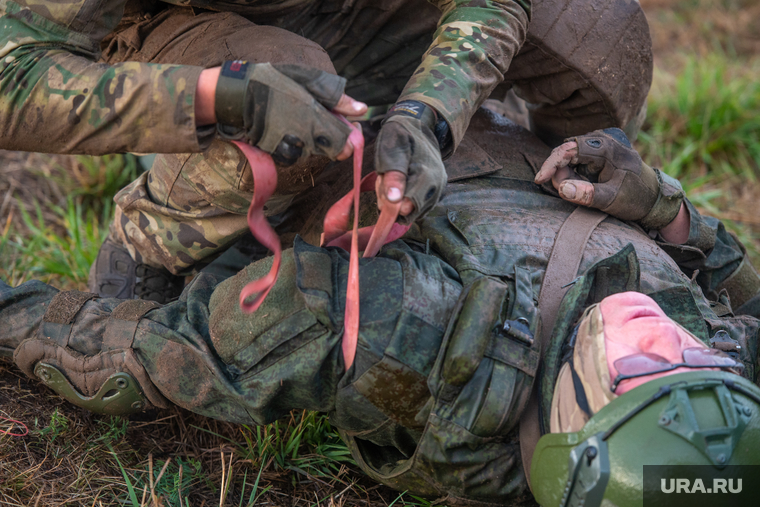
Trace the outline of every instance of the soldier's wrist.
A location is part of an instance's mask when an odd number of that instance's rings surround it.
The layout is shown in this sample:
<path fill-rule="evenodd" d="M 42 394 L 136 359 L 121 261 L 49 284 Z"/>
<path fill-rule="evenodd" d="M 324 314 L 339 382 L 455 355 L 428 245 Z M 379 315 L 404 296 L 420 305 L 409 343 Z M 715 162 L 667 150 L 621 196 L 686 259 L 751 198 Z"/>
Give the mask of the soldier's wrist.
<path fill-rule="evenodd" d="M 225 61 L 220 68 L 215 90 L 214 107 L 216 120 L 219 124 L 230 127 L 245 128 L 245 122 L 243 113 L 246 108 L 246 96 L 248 85 L 248 77 L 249 69 L 254 65 L 249 62 L 243 60 Z"/>
<path fill-rule="evenodd" d="M 428 105 L 422 102 L 414 100 L 403 100 L 396 103 L 388 112 L 386 116 L 386 120 L 394 116 L 406 116 L 414 118 L 430 129 L 436 139 L 438 146 L 443 158 L 449 155 L 453 148 L 453 143 L 450 129 L 446 120 L 439 116 L 436 110 Z"/>
<path fill-rule="evenodd" d="M 659 185 L 659 193 L 656 202 L 645 216 L 637 222 L 646 230 L 661 230 L 673 222 L 679 214 L 684 200 L 684 193 L 680 183 L 676 179 L 669 176 L 658 169 L 649 169 L 655 172 Z"/>
<path fill-rule="evenodd" d="M 197 126 L 211 125 L 217 122 L 215 107 L 215 97 L 217 84 L 221 67 L 214 67 L 216 68 L 205 69 L 200 73 L 196 87 L 195 96 L 195 122 Z"/>

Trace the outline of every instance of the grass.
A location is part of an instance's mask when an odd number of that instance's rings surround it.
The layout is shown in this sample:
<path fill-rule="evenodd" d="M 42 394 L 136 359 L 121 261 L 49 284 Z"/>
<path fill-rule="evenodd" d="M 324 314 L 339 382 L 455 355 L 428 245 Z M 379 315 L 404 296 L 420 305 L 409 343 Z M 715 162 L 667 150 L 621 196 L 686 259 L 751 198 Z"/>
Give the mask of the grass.
<path fill-rule="evenodd" d="M 0 362 L 0 416 L 24 421 L 31 433 L 25 439 L 0 435 L 0 505 L 14 507 L 70 505 L 74 506 L 183 507 L 220 506 L 317 506 L 364 505 L 373 506 L 400 505 L 426 507 L 430 503 L 378 485 L 358 472 L 346 449 L 324 415 L 308 412 L 294 412 L 287 418 L 263 427 L 249 427 L 212 420 L 176 408 L 124 418 L 96 415 L 70 405 L 36 382 L 29 380 L 9 365 Z M 0 420 L 0 429 L 9 429 L 9 423 Z"/>
<path fill-rule="evenodd" d="M 23 192 L 8 211 L 0 239 L 0 275 L 6 282 L 14 285 L 31 278 L 37 278 L 62 288 L 85 290 L 89 269 L 107 232 L 107 228 L 113 215 L 113 195 L 138 175 L 136 157 L 115 155 L 103 157 L 49 157 L 36 169 L 31 169 L 18 176 L 12 172 L 6 173 L 7 179 L 16 183 L 16 187 L 27 188 L 47 187 L 51 191 L 39 193 Z"/>
<path fill-rule="evenodd" d="M 30 428 L 29 437 L 17 438 L 0 434 L 0 506 L 168 507 L 254 506 L 429 506 L 427 501 L 377 485 L 359 472 L 326 416 L 301 411 L 265 427 L 240 426 L 204 418 L 177 408 L 124 418 L 97 416 L 68 404 L 6 363 L 0 363 L 0 416 L 20 420 Z M 760 195 L 760 42 L 754 32 L 760 7 L 750 0 L 642 0 L 653 29 L 657 66 L 649 103 L 649 116 L 637 145 L 645 160 L 682 180 L 690 198 L 703 211 L 719 217 L 745 243 L 756 265 L 760 265 L 760 218 L 755 211 Z M 0 170 L 0 254 L 0 278 L 14 285 L 35 277 L 66 289 L 86 290 L 87 272 L 107 231 L 113 211 L 111 199 L 115 192 L 139 173 L 134 157 L 52 157 L 6 153 Z M 14 426 L 0 418 L 0 431 Z"/>
<path fill-rule="evenodd" d="M 246 427 L 211 420 L 177 409 L 128 418 L 98 416 L 68 404 L 5 363 L 0 363 L 0 417 L 24 422 L 29 428 L 29 437 L 16 438 L 0 434 L 0 506 L 75 505 L 89 506 L 170 507 L 281 505 L 327 506 L 348 505 L 402 505 L 425 506 L 430 503 L 378 486 L 358 472 L 348 450 L 323 414 L 299 412 L 265 427 Z M 0 278 L 14 285 L 34 277 L 66 289 L 86 290 L 87 275 L 113 215 L 112 194 L 138 175 L 134 157 L 48 157 L 41 161 L 33 156 L 17 168 L 5 166 L 9 190 L 35 188 L 35 193 L 21 191 L 7 211 L 0 241 Z M 19 431 L 10 422 L 0 418 L 0 430 Z"/>
<path fill-rule="evenodd" d="M 722 219 L 729 230 L 737 234 L 745 244 L 755 265 L 760 265 L 760 219 L 755 210 L 759 191 L 758 180 L 760 173 L 760 81 L 756 80 L 760 72 L 760 58 L 733 60 L 721 52 L 714 52 L 703 56 L 691 55 L 681 58 L 678 74 L 673 75 L 656 68 L 654 84 L 649 97 L 649 112 L 647 121 L 637 143 L 643 158 L 681 181 L 690 199 L 701 211 Z"/>

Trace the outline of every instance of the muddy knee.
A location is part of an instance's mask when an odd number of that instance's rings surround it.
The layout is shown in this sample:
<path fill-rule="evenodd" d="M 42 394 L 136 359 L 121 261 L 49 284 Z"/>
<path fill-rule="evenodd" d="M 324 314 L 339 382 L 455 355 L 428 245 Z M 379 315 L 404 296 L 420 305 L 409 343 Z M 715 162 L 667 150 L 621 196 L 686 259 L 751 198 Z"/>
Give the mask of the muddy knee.
<path fill-rule="evenodd" d="M 227 60 L 243 59 L 256 63 L 283 63 L 304 65 L 335 73 L 334 67 L 328 55 L 320 45 L 288 31 L 275 27 L 258 25 L 237 14 L 229 12 L 211 12 L 195 15 L 191 8 L 172 6 L 151 17 L 130 25 L 115 34 L 114 40 L 104 52 L 103 59 L 110 63 L 129 60 L 145 62 L 190 65 L 212 67 L 220 65 Z"/>
<path fill-rule="evenodd" d="M 533 4 L 533 12 L 525 44 L 513 61 L 504 80 L 513 85 L 516 93 L 530 104 L 531 129 L 546 142 L 553 144 L 567 137 L 607 127 L 629 128 L 639 124 L 652 78 L 653 62 L 648 24 L 639 3 L 622 0 L 612 0 L 602 7 L 584 0 L 539 0 Z"/>

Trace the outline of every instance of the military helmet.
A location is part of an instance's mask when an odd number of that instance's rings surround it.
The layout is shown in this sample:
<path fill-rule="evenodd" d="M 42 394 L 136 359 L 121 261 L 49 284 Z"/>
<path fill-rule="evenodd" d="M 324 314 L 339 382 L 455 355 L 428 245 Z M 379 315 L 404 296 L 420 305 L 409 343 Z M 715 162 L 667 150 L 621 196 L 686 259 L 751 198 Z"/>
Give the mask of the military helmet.
<path fill-rule="evenodd" d="M 653 379 L 614 399 L 590 418 L 580 431 L 573 433 L 551 433 L 540 438 L 533 455 L 530 478 L 531 488 L 538 503 L 544 506 L 624 507 L 642 504 L 643 465 L 709 465 L 721 469 L 729 465 L 760 465 L 760 388 L 738 375 L 724 371 L 696 370 Z"/>

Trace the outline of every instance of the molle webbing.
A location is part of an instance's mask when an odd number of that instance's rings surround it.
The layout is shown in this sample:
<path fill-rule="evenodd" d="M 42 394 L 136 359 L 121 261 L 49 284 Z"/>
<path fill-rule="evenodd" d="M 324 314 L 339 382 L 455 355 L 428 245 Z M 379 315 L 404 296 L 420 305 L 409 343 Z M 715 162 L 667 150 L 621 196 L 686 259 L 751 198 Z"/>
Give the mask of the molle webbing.
<path fill-rule="evenodd" d="M 106 325 L 103 338 L 102 350 L 116 350 L 130 348 L 140 319 L 149 311 L 160 306 L 157 302 L 142 300 L 125 300 L 116 307 L 112 312 L 111 316 Z"/>
<path fill-rule="evenodd" d="M 594 230 L 608 215 L 595 209 L 579 207 L 564 221 L 556 237 L 544 276 L 538 302 L 543 327 L 540 336 L 542 357 L 549 345 L 560 304 L 569 286 L 576 277 L 587 243 Z M 533 453 L 541 435 L 541 424 L 539 410 L 539 382 L 536 382 L 528 404 L 520 420 L 519 427 L 521 457 L 527 481 L 530 486 L 530 471 Z"/>
<path fill-rule="evenodd" d="M 42 325 L 40 329 L 42 336 L 56 342 L 63 347 L 67 346 L 73 322 L 78 312 L 87 301 L 97 298 L 98 294 L 76 291 L 62 291 L 55 295 L 43 317 Z"/>

